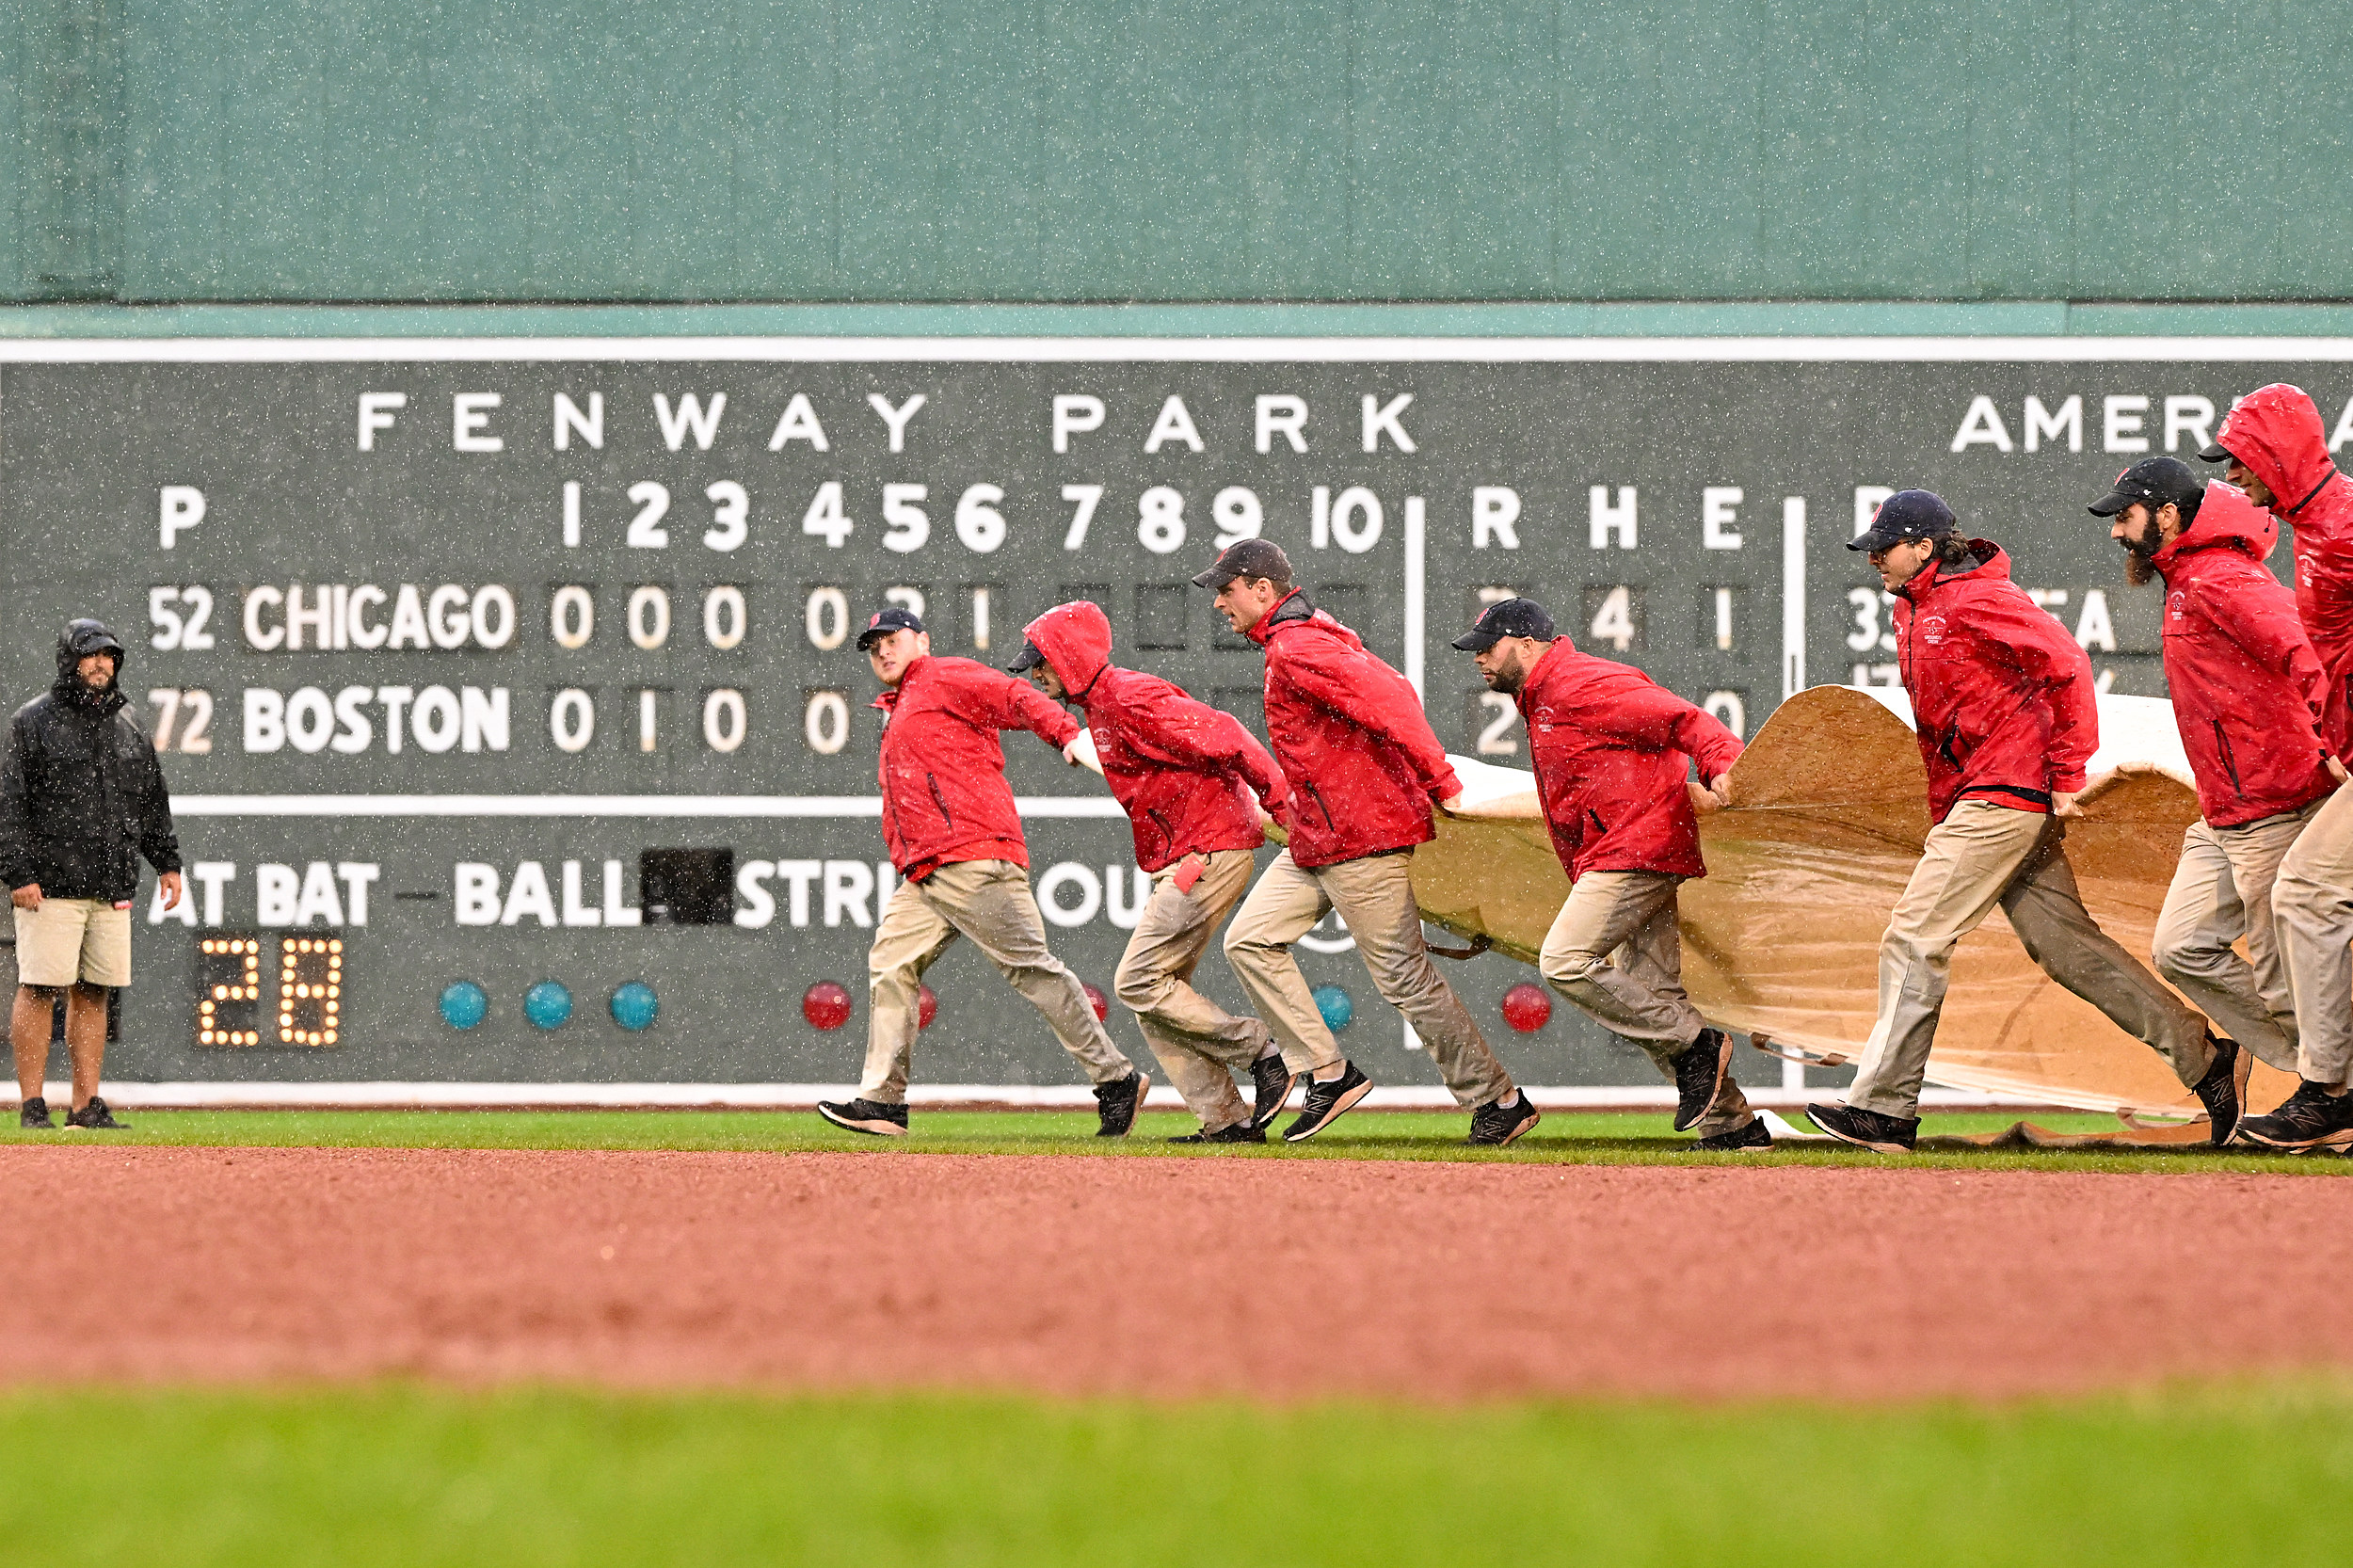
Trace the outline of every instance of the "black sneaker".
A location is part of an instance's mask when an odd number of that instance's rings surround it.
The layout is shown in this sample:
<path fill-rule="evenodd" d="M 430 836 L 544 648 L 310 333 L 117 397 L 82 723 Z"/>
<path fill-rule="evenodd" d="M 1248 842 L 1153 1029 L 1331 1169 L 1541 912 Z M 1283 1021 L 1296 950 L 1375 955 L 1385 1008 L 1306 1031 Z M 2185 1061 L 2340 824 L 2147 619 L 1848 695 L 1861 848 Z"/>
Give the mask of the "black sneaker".
<path fill-rule="evenodd" d="M 1254 1097 L 1251 1126 L 1262 1130 L 1271 1125 L 1280 1112 L 1299 1077 L 1287 1064 L 1279 1053 L 1253 1061 L 1250 1070 L 1254 1085 Z"/>
<path fill-rule="evenodd" d="M 98 1129 L 114 1130 L 126 1129 L 128 1125 L 116 1119 L 103 1098 L 93 1095 L 83 1108 L 69 1112 L 65 1125 L 70 1129 Z"/>
<path fill-rule="evenodd" d="M 908 1109 L 904 1104 L 889 1104 L 860 1097 L 845 1102 L 818 1102 L 817 1109 L 820 1115 L 831 1123 L 850 1130 L 876 1136 L 904 1137 L 909 1131 Z"/>
<path fill-rule="evenodd" d="M 1750 1121 L 1734 1129 L 1702 1138 L 1687 1147 L 1693 1151 L 1721 1152 L 1741 1152 L 1769 1150 L 1774 1146 L 1772 1134 L 1762 1119 L 1753 1116 Z"/>
<path fill-rule="evenodd" d="M 24 1129 L 55 1129 L 56 1126 L 44 1097 L 34 1096 L 22 1102 L 20 1112 L 20 1127 Z"/>
<path fill-rule="evenodd" d="M 2275 1149 L 2295 1151 L 2353 1144 L 2353 1094 L 2333 1096 L 2324 1086 L 2305 1080 L 2288 1100 L 2266 1115 L 2247 1118 L 2238 1124 L 2238 1134 L 2246 1142 Z"/>
<path fill-rule="evenodd" d="M 1731 1057 L 1734 1043 L 1723 1032 L 1706 1027 L 1694 1042 L 1672 1060 L 1678 1095 L 1678 1104 L 1673 1128 L 1678 1132 L 1687 1131 L 1702 1119 L 1715 1100 Z"/>
<path fill-rule="evenodd" d="M 1240 1123 L 1232 1124 L 1214 1131 L 1200 1130 L 1188 1134 L 1167 1138 L 1167 1142 L 1174 1144 L 1264 1144 L 1267 1140 L 1264 1128 L 1246 1120 Z"/>
<path fill-rule="evenodd" d="M 1841 1103 L 1807 1105 L 1806 1113 L 1816 1127 L 1837 1141 L 1882 1153 L 1908 1153 L 1913 1151 L 1919 1122 L 1917 1117 L 1900 1118 Z"/>
<path fill-rule="evenodd" d="M 1130 1131 L 1149 1084 L 1148 1076 L 1132 1070 L 1126 1079 L 1096 1086 L 1093 1092 L 1098 1102 L 1099 1126 L 1096 1137 L 1124 1137 Z"/>
<path fill-rule="evenodd" d="M 1311 1138 L 1362 1100 L 1372 1089 L 1371 1081 L 1350 1061 L 1343 1061 L 1343 1073 L 1336 1080 L 1326 1082 L 1309 1078 L 1303 1110 L 1282 1135 L 1286 1143 L 1297 1143 Z"/>
<path fill-rule="evenodd" d="M 1526 1093 L 1521 1091 L 1517 1105 L 1505 1108 L 1500 1099 L 1476 1108 L 1473 1112 L 1470 1131 L 1465 1141 L 1468 1145 L 1496 1146 L 1506 1145 L 1534 1128 L 1542 1118 Z"/>
<path fill-rule="evenodd" d="M 2230 1143 L 2243 1115 L 2244 1089 L 2251 1069 L 2251 1055 L 2233 1041 L 2209 1032 L 2208 1039 L 2215 1048 L 2214 1060 L 2204 1077 L 2194 1086 L 2194 1092 L 2206 1110 L 2210 1120 L 2210 1144 L 2218 1148 Z"/>

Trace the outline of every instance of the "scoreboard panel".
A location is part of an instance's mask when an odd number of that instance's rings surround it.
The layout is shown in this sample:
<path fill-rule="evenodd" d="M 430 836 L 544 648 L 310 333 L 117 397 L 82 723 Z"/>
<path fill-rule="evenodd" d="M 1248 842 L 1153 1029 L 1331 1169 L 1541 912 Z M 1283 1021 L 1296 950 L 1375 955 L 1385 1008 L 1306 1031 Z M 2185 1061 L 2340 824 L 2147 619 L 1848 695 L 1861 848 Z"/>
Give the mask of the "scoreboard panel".
<path fill-rule="evenodd" d="M 2304 361 L 2088 358 L 2085 344 L 1808 346 L 1753 344 L 544 341 L 8 344 L 0 370 L 1 664 L 17 703 L 47 687 L 56 630 L 76 614 L 104 617 L 132 650 L 124 680 L 173 787 L 191 896 L 171 913 L 141 894 L 136 976 L 111 1065 L 124 1078 L 843 1081 L 860 1059 L 866 939 L 894 881 L 877 831 L 875 691 L 854 632 L 885 603 L 917 609 L 941 652 L 1008 663 L 1029 617 L 1073 597 L 1105 607 L 1124 663 L 1157 671 L 1260 728 L 1261 658 L 1187 581 L 1227 541 L 1258 535 L 1283 545 L 1313 596 L 1417 681 L 1449 749 L 1524 767 L 1517 716 L 1446 643 L 1490 599 L 1530 594 L 1584 647 L 1626 659 L 1747 735 L 1797 686 L 1894 680 L 1890 602 L 1849 540 L 1889 489 L 1928 486 L 2013 554 L 2020 581 L 2087 646 L 2111 691 L 2160 694 L 2154 593 L 2130 590 L 2089 502 L 2137 455 L 2200 448 L 2234 395 L 2275 378 L 2304 384 L 2345 444 L 2353 374 L 2326 344 Z M 1116 806 L 1036 741 L 1006 738 L 1051 939 L 1081 976 L 1104 990 L 1144 892 Z M 931 975 L 940 1006 L 918 1071 L 932 1081 L 1075 1082 L 1050 1035 L 975 954 L 954 952 Z M 1641 1057 L 1561 1007 L 1531 1033 L 1506 1027 L 1499 1000 L 1532 971 L 1495 955 L 1448 969 L 1512 1066 L 1530 1082 L 1650 1083 Z M 1385 1081 L 1431 1081 L 1334 925 L 1303 943 L 1311 983 L 1341 985 L 1357 1004 L 1347 1042 Z M 1204 984 L 1231 1005 L 1240 995 L 1213 955 Z"/>

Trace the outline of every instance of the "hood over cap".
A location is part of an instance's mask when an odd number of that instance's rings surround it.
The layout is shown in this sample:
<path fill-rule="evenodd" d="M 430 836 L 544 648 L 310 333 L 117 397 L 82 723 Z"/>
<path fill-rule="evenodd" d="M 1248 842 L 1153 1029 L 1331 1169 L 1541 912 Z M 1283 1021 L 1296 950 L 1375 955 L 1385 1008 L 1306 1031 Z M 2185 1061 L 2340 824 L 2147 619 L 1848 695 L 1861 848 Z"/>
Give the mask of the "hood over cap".
<path fill-rule="evenodd" d="M 1025 627 L 1025 639 L 1037 649 L 1073 700 L 1082 700 L 1111 663 L 1112 632 L 1104 611 L 1092 601 L 1080 600 L 1056 605 Z"/>
<path fill-rule="evenodd" d="M 2272 492 L 2277 512 L 2292 520 L 2335 472 L 2323 420 L 2312 398 L 2301 389 L 2287 383 L 2271 383 L 2247 394 L 2233 406 L 2217 436 L 2217 446 L 2240 461 Z"/>
<path fill-rule="evenodd" d="M 2254 505 L 2242 491 L 2225 482 L 2209 482 L 2194 518 L 2176 538 L 2154 554 L 2161 570 L 2167 561 L 2196 551 L 2216 548 L 2235 548 L 2258 562 L 2267 558 L 2279 537 L 2279 522 L 2269 510 Z"/>
<path fill-rule="evenodd" d="M 59 634 L 56 647 L 56 686 L 60 694 L 81 700 L 88 690 L 78 678 L 79 661 L 94 653 L 111 654 L 117 678 L 109 695 L 119 697 L 120 676 L 127 659 L 124 647 L 108 627 L 95 618 L 84 617 L 71 621 Z"/>

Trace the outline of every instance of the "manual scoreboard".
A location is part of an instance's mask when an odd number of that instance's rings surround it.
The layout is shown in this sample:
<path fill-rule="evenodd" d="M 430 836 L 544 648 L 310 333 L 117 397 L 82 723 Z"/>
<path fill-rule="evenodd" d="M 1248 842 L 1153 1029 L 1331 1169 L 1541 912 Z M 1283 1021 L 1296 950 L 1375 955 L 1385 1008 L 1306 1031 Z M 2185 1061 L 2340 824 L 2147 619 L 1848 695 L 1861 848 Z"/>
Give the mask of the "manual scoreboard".
<path fill-rule="evenodd" d="M 1261 660 L 1188 581 L 1224 544 L 1255 535 L 1283 545 L 1313 596 L 1416 681 L 1449 749 L 1524 767 L 1517 716 L 1446 643 L 1493 598 L 1535 596 L 1582 647 L 1628 660 L 1747 735 L 1804 683 L 1894 681 L 1891 604 L 1848 541 L 1891 488 L 1931 487 L 2013 554 L 2020 582 L 2089 648 L 2110 691 L 2160 693 L 2154 597 L 2123 587 L 2113 547 L 2082 506 L 2137 455 L 2200 448 L 2233 395 L 2273 378 L 2305 384 L 2345 443 L 2353 376 L 2339 365 L 2043 358 L 1955 360 L 1760 344 L 556 341 L 12 344 L 0 363 L 0 663 L 16 703 L 49 684 L 56 631 L 77 614 L 104 618 L 132 650 L 124 683 L 174 790 L 190 896 L 171 912 L 143 893 L 115 1068 L 122 1078 L 844 1081 L 862 1051 L 864 948 L 894 881 L 878 832 L 876 688 L 854 634 L 885 604 L 917 610 L 939 652 L 1008 663 L 1031 616 L 1080 597 L 1110 614 L 1121 662 L 1157 671 L 1259 728 Z M 1101 783 L 1021 734 L 1005 739 L 1052 940 L 1083 978 L 1104 990 L 1146 889 Z M 918 1071 L 933 1081 L 1075 1082 L 1051 1036 L 974 953 L 956 952 L 933 971 L 938 1007 Z M 1493 955 L 1449 970 L 1513 1067 L 1530 1082 L 1649 1082 L 1640 1056 L 1561 1009 L 1532 1032 L 1507 1026 L 1498 1000 L 1533 972 Z M 1385 1081 L 1432 1080 L 1333 923 L 1304 942 L 1310 978 L 1353 995 L 1350 1045 Z M 1214 954 L 1207 988 L 1240 1000 Z"/>

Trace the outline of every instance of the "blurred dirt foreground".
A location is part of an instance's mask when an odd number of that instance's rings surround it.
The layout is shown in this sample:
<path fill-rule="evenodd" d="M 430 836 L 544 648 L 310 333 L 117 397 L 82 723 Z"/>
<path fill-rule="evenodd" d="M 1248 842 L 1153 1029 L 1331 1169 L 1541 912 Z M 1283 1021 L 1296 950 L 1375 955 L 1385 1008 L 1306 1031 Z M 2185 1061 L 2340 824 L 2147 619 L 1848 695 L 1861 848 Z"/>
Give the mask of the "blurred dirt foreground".
<path fill-rule="evenodd" d="M 0 1297 L 0 1379 L 220 1383 L 411 1376 L 468 1383 L 552 1379 L 635 1386 L 1009 1389 L 1064 1394 L 1355 1396 L 1456 1400 L 1549 1394 L 1809 1397 L 1846 1400 L 2052 1393 L 2352 1364 L 2353 1182 L 2290 1177 L 1793 1169 L 1729 1170 L 821 1154 L 79 1148 L 0 1150 L 10 1287 Z"/>

